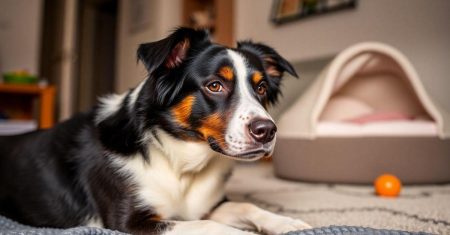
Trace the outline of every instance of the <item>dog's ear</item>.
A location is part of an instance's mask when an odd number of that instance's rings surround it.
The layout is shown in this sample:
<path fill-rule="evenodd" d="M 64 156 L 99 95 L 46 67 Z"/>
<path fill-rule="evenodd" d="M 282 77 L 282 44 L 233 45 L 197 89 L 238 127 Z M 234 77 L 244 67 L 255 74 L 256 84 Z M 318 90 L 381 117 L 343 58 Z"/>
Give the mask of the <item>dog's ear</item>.
<path fill-rule="evenodd" d="M 163 69 L 172 69 L 181 65 L 187 57 L 190 50 L 201 45 L 203 45 L 210 42 L 209 34 L 204 30 L 196 30 L 189 28 L 184 28 L 182 27 L 177 29 L 169 36 L 161 40 L 154 42 L 143 44 L 140 45 L 137 51 L 137 57 L 145 66 L 150 75 L 156 70 L 160 68 Z"/>
<path fill-rule="evenodd" d="M 261 43 L 255 43 L 251 41 L 239 41 L 238 44 L 238 49 L 245 50 L 257 55 L 262 60 L 265 71 L 268 76 L 274 77 L 281 78 L 285 71 L 297 78 L 299 78 L 295 70 L 291 64 L 287 60 L 282 57 L 272 48 L 268 46 Z"/>

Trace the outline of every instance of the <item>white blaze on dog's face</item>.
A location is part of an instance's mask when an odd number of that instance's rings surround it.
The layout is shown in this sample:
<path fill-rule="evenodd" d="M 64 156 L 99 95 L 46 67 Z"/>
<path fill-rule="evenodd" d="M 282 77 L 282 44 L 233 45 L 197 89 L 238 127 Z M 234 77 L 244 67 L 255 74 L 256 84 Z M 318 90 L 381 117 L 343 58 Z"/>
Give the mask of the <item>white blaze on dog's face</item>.
<path fill-rule="evenodd" d="M 246 58 L 239 52 L 232 50 L 227 50 L 228 54 L 231 60 L 235 73 L 235 96 L 237 97 L 235 109 L 228 123 L 228 127 L 225 134 L 225 138 L 228 148 L 227 154 L 234 156 L 242 156 L 241 160 L 254 160 L 262 157 L 271 155 L 274 149 L 276 139 L 275 137 L 276 127 L 271 117 L 261 103 L 257 98 L 258 93 L 254 91 L 253 82 L 258 83 L 255 79 L 262 79 L 262 72 L 250 67 Z"/>

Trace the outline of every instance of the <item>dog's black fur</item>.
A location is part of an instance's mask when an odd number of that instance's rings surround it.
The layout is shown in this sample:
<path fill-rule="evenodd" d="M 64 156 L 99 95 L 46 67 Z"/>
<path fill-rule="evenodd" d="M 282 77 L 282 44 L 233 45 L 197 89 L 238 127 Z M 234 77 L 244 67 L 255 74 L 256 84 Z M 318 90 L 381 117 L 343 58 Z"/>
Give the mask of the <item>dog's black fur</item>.
<path fill-rule="evenodd" d="M 64 228 L 82 225 L 91 217 L 98 216 L 105 227 L 133 233 L 152 233 L 170 227 L 170 223 L 161 222 L 158 213 L 151 206 L 136 208 L 138 201 L 135 195 L 136 186 L 129 182 L 126 175 L 115 173 L 117 169 L 111 164 L 111 158 L 126 158 L 138 154 L 151 164 L 151 157 L 148 150 L 150 144 L 142 140 L 146 133 L 152 131 L 156 127 L 160 128 L 178 139 L 189 141 L 204 141 L 210 144 L 212 149 L 225 154 L 223 147 L 227 145 L 218 136 L 207 136 L 199 130 L 205 118 L 214 113 L 224 114 L 222 124 L 226 126 L 228 120 L 226 114 L 232 112 L 237 95 L 231 92 L 223 97 L 216 97 L 209 95 L 201 88 L 214 73 L 215 69 L 228 63 L 224 52 L 227 48 L 210 42 L 208 35 L 205 31 L 180 28 L 164 40 L 141 45 L 137 51 L 139 60 L 143 62 L 149 74 L 134 101 L 132 96 L 133 90 L 129 91 L 116 111 L 107 115 L 100 114 L 103 105 L 97 106 L 89 112 L 80 114 L 47 130 L 41 130 L 16 136 L 0 137 L 0 214 L 4 215 L 25 224 L 43 227 L 59 227 Z M 280 79 L 284 71 L 296 75 L 292 66 L 272 49 L 264 45 L 248 41 L 240 43 L 236 50 L 245 56 L 254 70 L 263 71 L 268 90 L 264 96 L 255 95 L 261 104 L 275 103 L 279 94 Z M 173 108 L 189 95 L 195 96 L 195 103 L 183 125 L 173 116 Z"/>

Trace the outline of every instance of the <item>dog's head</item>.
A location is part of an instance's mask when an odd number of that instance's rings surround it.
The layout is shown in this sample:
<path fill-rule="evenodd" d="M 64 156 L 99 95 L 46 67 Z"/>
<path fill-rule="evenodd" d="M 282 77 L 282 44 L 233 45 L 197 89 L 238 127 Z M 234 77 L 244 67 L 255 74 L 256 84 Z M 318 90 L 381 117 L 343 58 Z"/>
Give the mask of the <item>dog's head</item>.
<path fill-rule="evenodd" d="M 265 45 L 248 41 L 238 43 L 237 48 L 228 48 L 211 42 L 208 33 L 204 31 L 185 28 L 179 28 L 166 38 L 155 42 L 140 45 L 137 52 L 138 58 L 145 66 L 148 71 L 148 80 L 142 85 L 139 96 L 144 98 L 137 99 L 137 108 L 145 118 L 147 127 L 157 125 L 162 129 L 176 138 L 192 141 L 203 141 L 208 143 L 211 149 L 224 155 L 241 160 L 254 160 L 271 154 L 274 148 L 276 127 L 272 119 L 266 110 L 269 105 L 275 103 L 280 93 L 279 88 L 284 71 L 297 76 L 293 67 L 274 50 Z"/>

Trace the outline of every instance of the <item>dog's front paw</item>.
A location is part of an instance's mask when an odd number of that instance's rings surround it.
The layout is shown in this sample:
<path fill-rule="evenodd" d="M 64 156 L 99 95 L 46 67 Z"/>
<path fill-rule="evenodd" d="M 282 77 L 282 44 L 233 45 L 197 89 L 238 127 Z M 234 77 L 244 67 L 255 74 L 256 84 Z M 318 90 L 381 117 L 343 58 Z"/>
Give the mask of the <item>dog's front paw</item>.
<path fill-rule="evenodd" d="M 284 216 L 278 215 L 269 211 L 264 210 L 250 203 L 226 202 L 216 209 L 210 217 L 214 221 L 241 229 L 252 230 L 262 233 L 271 235 L 284 233 L 299 230 L 311 228 L 312 227 L 300 220 Z"/>
<path fill-rule="evenodd" d="M 312 227 L 303 221 L 298 219 L 294 219 L 289 217 L 282 216 L 274 214 L 271 214 L 261 220 L 260 227 L 261 225 L 260 230 L 264 233 L 270 235 L 280 234 L 287 233 L 287 232 L 312 228 Z"/>

